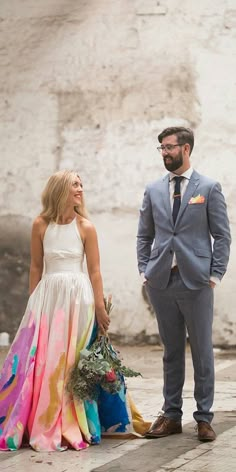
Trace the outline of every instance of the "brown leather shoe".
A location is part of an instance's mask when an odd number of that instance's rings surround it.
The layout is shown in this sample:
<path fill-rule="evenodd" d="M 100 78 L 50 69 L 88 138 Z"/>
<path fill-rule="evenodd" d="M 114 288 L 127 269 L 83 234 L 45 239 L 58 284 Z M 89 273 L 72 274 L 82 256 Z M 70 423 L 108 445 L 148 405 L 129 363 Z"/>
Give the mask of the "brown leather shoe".
<path fill-rule="evenodd" d="M 216 435 L 213 429 L 209 423 L 208 422 L 200 421 L 197 424 L 198 436 L 199 441 L 207 442 L 208 441 L 213 441 L 216 439 Z"/>
<path fill-rule="evenodd" d="M 165 418 L 164 415 L 161 415 L 159 414 L 156 419 L 151 425 L 148 431 L 146 432 L 149 433 L 160 426 L 163 422 Z"/>
<path fill-rule="evenodd" d="M 154 438 L 159 438 L 174 434 L 182 433 L 182 427 L 181 422 L 177 422 L 174 420 L 170 418 L 163 416 L 159 416 L 155 422 L 154 422 L 149 430 L 145 435 L 145 438 L 151 439 Z"/>

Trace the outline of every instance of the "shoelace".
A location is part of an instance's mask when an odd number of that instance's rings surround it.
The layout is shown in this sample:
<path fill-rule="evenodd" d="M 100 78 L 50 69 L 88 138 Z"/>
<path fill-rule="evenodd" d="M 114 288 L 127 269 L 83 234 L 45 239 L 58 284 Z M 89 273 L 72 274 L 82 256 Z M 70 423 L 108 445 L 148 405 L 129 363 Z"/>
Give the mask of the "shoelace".
<path fill-rule="evenodd" d="M 157 415 L 154 421 L 153 422 L 153 423 L 157 420 L 162 417 L 164 417 L 164 411 L 160 410 L 161 411 L 158 411 Z"/>
<path fill-rule="evenodd" d="M 157 416 L 153 422 L 152 423 L 149 430 L 151 430 L 155 424 L 159 419 L 163 418 L 163 422 L 164 420 L 164 411 L 160 410 L 159 412 L 158 410 Z"/>
<path fill-rule="evenodd" d="M 164 425 L 169 424 L 170 418 L 166 417 L 163 417 L 162 425 Z"/>

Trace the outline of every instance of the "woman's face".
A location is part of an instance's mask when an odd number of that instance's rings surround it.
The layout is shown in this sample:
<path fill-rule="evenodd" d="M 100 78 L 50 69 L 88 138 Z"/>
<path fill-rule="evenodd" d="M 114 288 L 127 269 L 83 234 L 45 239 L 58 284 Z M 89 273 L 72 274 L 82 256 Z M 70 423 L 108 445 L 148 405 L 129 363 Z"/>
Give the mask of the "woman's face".
<path fill-rule="evenodd" d="M 82 202 L 83 186 L 81 181 L 79 177 L 75 175 L 75 176 L 72 181 L 69 192 L 68 199 L 68 204 L 73 205 L 73 207 L 76 206 L 80 205 Z"/>

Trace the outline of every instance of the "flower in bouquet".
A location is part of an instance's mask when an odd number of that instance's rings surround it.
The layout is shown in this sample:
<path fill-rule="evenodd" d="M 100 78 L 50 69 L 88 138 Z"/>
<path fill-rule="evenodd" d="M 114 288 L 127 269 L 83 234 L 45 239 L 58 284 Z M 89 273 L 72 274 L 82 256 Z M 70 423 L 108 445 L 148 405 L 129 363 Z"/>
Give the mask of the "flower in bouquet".
<path fill-rule="evenodd" d="M 74 396 L 80 400 L 97 400 L 101 388 L 112 394 L 119 392 L 124 381 L 124 377 L 132 377 L 141 375 L 140 373 L 122 364 L 119 354 L 112 345 L 107 334 L 103 335 L 99 335 L 92 345 L 87 349 L 83 349 L 80 353 L 79 362 L 72 368 L 67 386 L 67 388 Z M 111 295 L 110 297 L 104 299 L 105 307 L 109 315 L 113 307 Z"/>
<path fill-rule="evenodd" d="M 113 382 L 118 379 L 117 378 L 117 377 L 115 372 L 113 368 L 112 370 L 111 370 L 105 374 L 105 380 L 109 382 Z"/>

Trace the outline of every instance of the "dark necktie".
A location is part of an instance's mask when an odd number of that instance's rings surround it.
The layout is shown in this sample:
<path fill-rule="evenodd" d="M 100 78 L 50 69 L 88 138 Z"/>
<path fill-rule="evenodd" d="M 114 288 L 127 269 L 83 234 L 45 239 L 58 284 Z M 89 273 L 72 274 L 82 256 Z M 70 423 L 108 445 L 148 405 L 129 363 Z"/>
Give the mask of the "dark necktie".
<path fill-rule="evenodd" d="M 180 177 L 182 176 L 178 177 L 174 177 L 175 182 L 174 197 L 173 207 L 172 214 L 174 223 L 175 225 L 176 220 L 179 210 L 181 202 L 181 197 L 180 184 L 184 177 Z"/>

